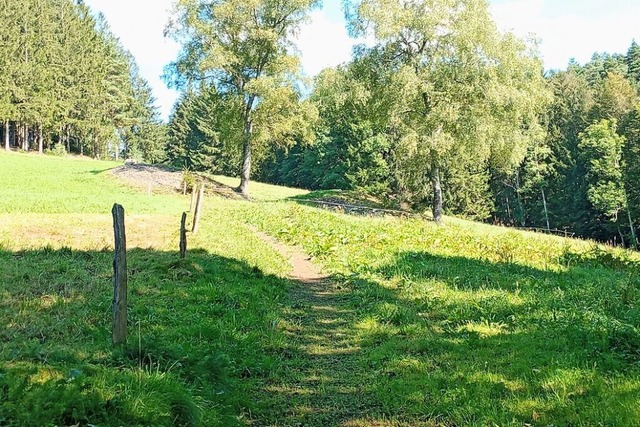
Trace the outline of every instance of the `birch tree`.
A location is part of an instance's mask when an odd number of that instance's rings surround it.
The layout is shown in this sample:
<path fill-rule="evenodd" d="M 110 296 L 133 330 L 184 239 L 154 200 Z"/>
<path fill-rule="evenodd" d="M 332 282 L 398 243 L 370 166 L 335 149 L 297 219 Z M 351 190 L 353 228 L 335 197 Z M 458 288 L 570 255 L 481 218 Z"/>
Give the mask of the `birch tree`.
<path fill-rule="evenodd" d="M 442 169 L 447 161 L 455 161 L 456 156 L 472 154 L 478 162 L 487 161 L 495 168 L 511 169 L 522 161 L 531 142 L 543 138 L 543 133 L 538 118 L 549 98 L 542 72 L 542 67 L 532 47 L 510 34 L 500 34 L 489 14 L 487 1 L 482 0 L 362 0 L 355 4 L 351 25 L 354 33 L 373 33 L 379 47 L 389 51 L 394 74 L 388 90 L 396 94 L 391 111 L 391 124 L 399 136 L 406 168 L 420 168 L 419 172 L 410 176 L 422 176 L 431 185 L 433 217 L 439 223 L 443 214 Z"/>
<path fill-rule="evenodd" d="M 299 139 L 310 139 L 313 135 L 309 124 L 313 122 L 316 114 L 310 103 L 300 101 L 298 86 L 299 59 L 294 53 L 292 38 L 309 13 L 320 2 L 313 0 L 178 0 L 175 7 L 175 21 L 169 23 L 167 32 L 184 47 L 172 67 L 172 71 L 179 81 L 190 86 L 204 80 L 215 86 L 218 92 L 226 97 L 229 106 L 240 116 L 243 123 L 241 181 L 238 190 L 247 198 L 253 158 L 274 145 L 289 146 Z"/>

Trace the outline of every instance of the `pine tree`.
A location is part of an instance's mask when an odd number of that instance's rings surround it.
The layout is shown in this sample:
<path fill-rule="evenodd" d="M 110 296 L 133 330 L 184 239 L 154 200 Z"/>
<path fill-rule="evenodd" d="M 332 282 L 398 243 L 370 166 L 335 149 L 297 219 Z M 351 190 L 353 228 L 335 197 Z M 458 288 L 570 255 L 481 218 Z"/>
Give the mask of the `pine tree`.
<path fill-rule="evenodd" d="M 631 81 L 635 82 L 636 85 L 640 85 L 640 46 L 634 39 L 631 45 L 626 54 L 625 59 L 626 64 L 628 69 L 627 75 Z"/>

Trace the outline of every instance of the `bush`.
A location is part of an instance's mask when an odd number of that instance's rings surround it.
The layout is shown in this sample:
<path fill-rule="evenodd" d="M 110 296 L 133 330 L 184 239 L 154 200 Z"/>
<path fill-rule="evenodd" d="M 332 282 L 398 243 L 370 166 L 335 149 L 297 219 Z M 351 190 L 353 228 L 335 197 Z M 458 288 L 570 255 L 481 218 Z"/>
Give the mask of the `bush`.
<path fill-rule="evenodd" d="M 186 186 L 188 191 L 189 191 L 195 188 L 196 182 L 196 176 L 194 172 L 188 169 L 184 169 L 182 173 L 182 178 L 183 182 Z"/>
<path fill-rule="evenodd" d="M 61 157 L 65 157 L 67 154 L 66 148 L 65 148 L 64 144 L 58 143 L 51 148 L 49 148 L 45 150 L 45 154 L 55 156 Z"/>

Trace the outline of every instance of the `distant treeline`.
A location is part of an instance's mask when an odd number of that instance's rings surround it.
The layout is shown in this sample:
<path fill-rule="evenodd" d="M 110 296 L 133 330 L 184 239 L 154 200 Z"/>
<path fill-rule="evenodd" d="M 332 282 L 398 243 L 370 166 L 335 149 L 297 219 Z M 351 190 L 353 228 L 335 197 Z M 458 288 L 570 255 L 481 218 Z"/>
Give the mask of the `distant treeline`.
<path fill-rule="evenodd" d="M 137 67 L 132 57 L 112 34 L 102 16 L 93 16 L 81 0 L 23 0 L 2 2 L 0 9 L 0 139 L 3 148 L 41 151 L 56 149 L 58 153 L 73 152 L 98 158 L 128 156 L 145 157 L 150 160 L 160 160 L 165 149 L 164 131 L 154 107 L 149 85 L 139 76 Z"/>
<path fill-rule="evenodd" d="M 160 122 L 148 84 L 140 77 L 135 62 L 109 30 L 103 16 L 94 16 L 80 0 L 28 0 L 4 2 L 0 14 L 0 138 L 5 149 L 73 152 L 100 158 L 134 157 L 195 170 L 242 176 L 242 193 L 248 195 L 249 176 L 269 182 L 311 189 L 357 189 L 380 197 L 392 206 L 410 206 L 421 211 L 430 206 L 436 218 L 445 213 L 506 225 L 566 230 L 577 235 L 631 246 L 636 244 L 640 212 L 640 48 L 635 40 L 625 54 L 596 54 L 585 66 L 572 61 L 565 71 L 544 72 L 532 46 L 510 34 L 498 33 L 484 0 L 464 0 L 454 7 L 447 1 L 396 3 L 358 0 L 348 15 L 351 33 L 373 30 L 377 44 L 372 47 L 357 46 L 349 63 L 322 71 L 314 80 L 311 90 L 301 89 L 299 63 L 289 39 L 317 3 L 313 0 L 244 2 L 240 0 L 185 0 L 178 3 L 167 32 L 184 46 L 177 60 L 167 68 L 167 80 L 183 90 L 167 127 Z"/>
<path fill-rule="evenodd" d="M 579 236 L 626 245 L 633 245 L 640 216 L 640 48 L 634 41 L 626 54 L 595 54 L 585 66 L 571 61 L 566 71 L 552 71 L 545 75 L 546 84 L 553 95 L 540 118 L 542 136 L 540 142 L 529 147 L 524 162 L 514 169 L 494 168 L 491 161 L 478 161 L 473 149 L 455 156 L 442 167 L 445 211 L 450 214 L 506 225 L 566 230 Z M 323 72 L 315 81 L 315 90 L 310 97 L 319 110 L 320 121 L 316 128 L 315 142 L 265 153 L 259 160 L 255 176 L 267 182 L 311 189 L 360 189 L 382 197 L 392 204 L 406 204 L 418 209 L 427 209 L 433 196 L 432 189 L 425 180 L 406 177 L 406 168 L 397 167 L 402 160 L 383 97 L 371 96 L 384 79 L 383 72 L 373 67 L 362 69 L 367 63 L 382 66 L 382 62 L 372 61 L 373 52 L 362 50 L 352 63 Z M 178 103 L 170 122 L 170 143 L 167 154 L 175 165 L 233 175 L 238 175 L 241 155 L 239 145 L 224 144 L 218 137 L 220 101 L 215 88 L 202 85 L 198 90 L 186 93 Z"/>

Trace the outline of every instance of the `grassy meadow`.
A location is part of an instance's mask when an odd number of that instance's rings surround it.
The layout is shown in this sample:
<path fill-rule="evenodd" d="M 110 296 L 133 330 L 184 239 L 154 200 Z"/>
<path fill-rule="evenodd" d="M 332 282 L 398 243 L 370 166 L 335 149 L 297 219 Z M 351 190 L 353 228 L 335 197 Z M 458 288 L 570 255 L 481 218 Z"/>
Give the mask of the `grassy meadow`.
<path fill-rule="evenodd" d="M 0 153 L 0 317 L 0 426 L 165 426 L 525 426 L 640 426 L 640 255 L 581 241 L 514 231 L 450 218 L 440 227 L 424 219 L 372 218 L 345 215 L 298 204 L 292 199 L 306 192 L 252 183 L 254 202 L 208 197 L 199 235 L 189 237 L 189 255 L 185 261 L 178 258 L 178 229 L 181 212 L 189 209 L 189 195 L 149 195 L 119 183 L 109 172 L 115 163 Z M 112 252 L 111 206 L 116 201 L 126 207 L 129 256 L 129 342 L 122 348 L 111 346 Z M 299 246 L 330 275 L 330 298 L 310 299 L 296 291 L 302 285 L 288 279 L 288 261 L 254 233 L 256 228 L 283 242 Z M 232 185 L 235 181 L 219 176 L 221 182 Z"/>

